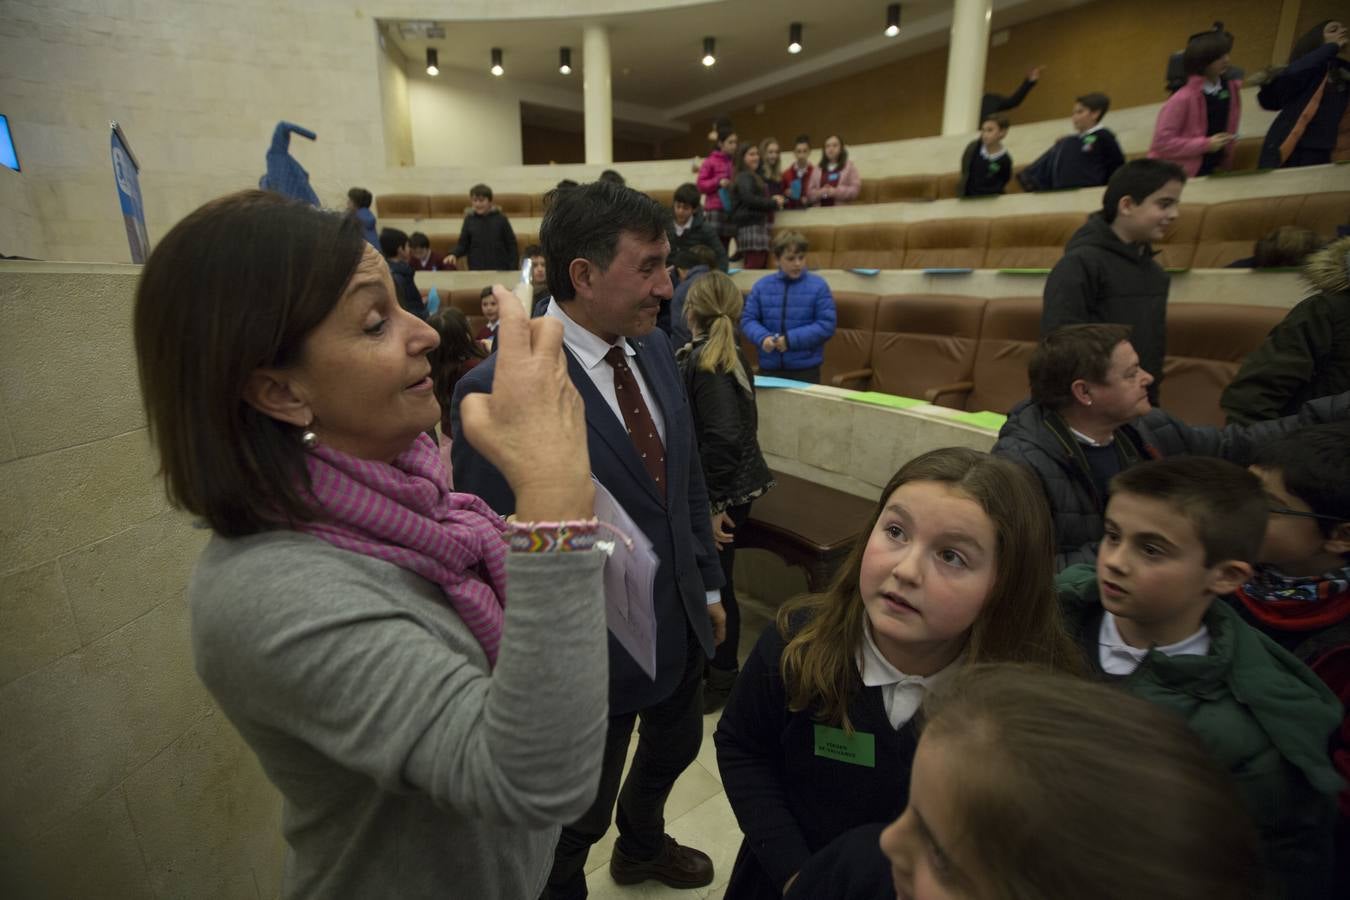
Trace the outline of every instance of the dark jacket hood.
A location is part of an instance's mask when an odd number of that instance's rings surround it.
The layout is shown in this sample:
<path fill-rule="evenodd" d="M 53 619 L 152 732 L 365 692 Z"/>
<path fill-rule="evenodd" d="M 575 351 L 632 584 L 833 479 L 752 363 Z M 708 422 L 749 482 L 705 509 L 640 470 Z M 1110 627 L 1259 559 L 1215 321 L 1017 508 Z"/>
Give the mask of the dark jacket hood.
<path fill-rule="evenodd" d="M 1065 254 L 1086 247 L 1095 247 L 1115 253 L 1135 263 L 1149 260 L 1157 253 L 1148 242 L 1136 243 L 1126 243 L 1117 236 L 1099 211 L 1090 215 L 1086 223 L 1077 230 L 1066 245 Z"/>

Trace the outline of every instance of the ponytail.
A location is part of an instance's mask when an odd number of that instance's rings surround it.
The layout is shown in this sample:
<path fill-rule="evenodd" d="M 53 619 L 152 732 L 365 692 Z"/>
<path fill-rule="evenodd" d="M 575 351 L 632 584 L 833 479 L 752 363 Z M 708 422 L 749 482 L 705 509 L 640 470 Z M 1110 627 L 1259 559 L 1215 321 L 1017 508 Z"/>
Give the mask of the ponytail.
<path fill-rule="evenodd" d="M 743 297 L 729 276 L 719 271 L 713 271 L 699 277 L 693 284 L 685 300 L 685 309 L 693 318 L 699 330 L 707 334 L 707 342 L 697 356 L 697 369 L 715 374 L 732 374 L 744 390 L 751 390 L 749 376 L 741 362 L 737 349 L 736 325 L 743 308 Z"/>

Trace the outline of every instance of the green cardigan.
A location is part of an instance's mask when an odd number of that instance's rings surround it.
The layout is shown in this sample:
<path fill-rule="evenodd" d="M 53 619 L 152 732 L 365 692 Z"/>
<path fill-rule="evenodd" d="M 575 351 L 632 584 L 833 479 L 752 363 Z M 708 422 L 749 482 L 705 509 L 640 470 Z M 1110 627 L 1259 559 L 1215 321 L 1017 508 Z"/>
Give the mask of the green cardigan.
<path fill-rule="evenodd" d="M 1329 758 L 1328 740 L 1342 718 L 1340 704 L 1323 683 L 1299 660 L 1243 621 L 1226 604 L 1215 602 L 1203 618 L 1211 639 L 1209 654 L 1171 657 L 1152 650 L 1131 675 L 1113 680 L 1128 693 L 1178 712 L 1232 776 L 1261 833 L 1272 876 L 1288 898 L 1329 898 L 1335 795 L 1343 785 Z M 1061 571 L 1056 581 L 1067 626 L 1084 648 L 1090 669 L 1102 676 L 1097 650 L 1098 630 L 1103 615 L 1094 568 L 1079 564 Z"/>

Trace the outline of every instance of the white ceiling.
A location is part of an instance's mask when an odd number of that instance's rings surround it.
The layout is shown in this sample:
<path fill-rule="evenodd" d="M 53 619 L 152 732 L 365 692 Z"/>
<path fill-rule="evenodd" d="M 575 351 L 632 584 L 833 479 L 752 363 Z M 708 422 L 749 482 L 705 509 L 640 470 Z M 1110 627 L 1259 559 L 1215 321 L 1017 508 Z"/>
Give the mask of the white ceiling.
<path fill-rule="evenodd" d="M 876 0 L 716 0 L 698 6 L 602 17 L 610 33 L 613 97 L 618 118 L 620 103 L 645 108 L 645 118 L 686 121 L 784 93 L 806 83 L 836 78 L 946 44 L 952 0 L 911 0 L 903 3 L 902 33 L 896 38 L 883 37 L 887 3 Z M 568 18 L 502 22 L 439 20 L 433 23 L 383 20 L 385 35 L 415 64 L 424 60 L 427 47 L 438 49 L 440 67 L 488 73 L 491 47 L 503 49 L 505 78 L 581 94 L 583 20 Z M 1087 0 L 994 0 L 993 30 L 1079 4 Z M 787 52 L 789 22 L 802 22 L 804 51 L 796 56 Z M 703 37 L 716 38 L 717 64 L 711 68 L 701 65 Z M 571 46 L 573 73 L 566 77 L 558 72 L 560 46 Z M 429 39 L 420 33 L 427 24 L 443 28 L 446 36 Z"/>

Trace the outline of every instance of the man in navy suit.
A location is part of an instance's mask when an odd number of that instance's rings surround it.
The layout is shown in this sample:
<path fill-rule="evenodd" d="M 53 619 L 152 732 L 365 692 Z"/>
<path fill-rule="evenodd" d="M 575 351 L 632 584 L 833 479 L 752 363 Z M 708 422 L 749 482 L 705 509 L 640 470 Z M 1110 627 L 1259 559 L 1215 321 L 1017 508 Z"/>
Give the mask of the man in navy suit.
<path fill-rule="evenodd" d="M 702 737 L 702 673 L 726 624 L 718 592 L 723 580 L 711 531 L 709 508 L 689 409 L 667 336 L 655 327 L 660 306 L 671 299 L 672 287 L 667 271 L 666 211 L 644 194 L 606 181 L 556 191 L 540 227 L 552 300 L 545 314 L 562 320 L 569 375 L 585 402 L 591 470 L 653 544 L 660 562 L 655 581 L 658 674 L 651 680 L 610 635 L 610 719 L 599 793 L 593 806 L 581 819 L 562 829 L 544 898 L 555 900 L 587 897 L 584 866 L 589 848 L 605 834 L 617 799 L 618 838 L 610 861 L 611 875 L 621 884 L 653 879 L 681 889 L 711 884 L 714 869 L 706 853 L 680 845 L 665 833 L 664 805 L 677 776 L 695 759 Z M 514 511 L 514 499 L 505 480 L 463 437 L 457 409 L 465 394 L 491 390 L 495 356 L 476 367 L 457 384 L 452 405 L 452 463 L 457 490 L 478 494 L 502 515 Z M 634 723 L 640 719 L 639 744 L 626 780 L 622 775 Z M 557 453 L 586 452 L 584 447 L 559 447 Z"/>

